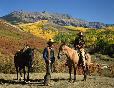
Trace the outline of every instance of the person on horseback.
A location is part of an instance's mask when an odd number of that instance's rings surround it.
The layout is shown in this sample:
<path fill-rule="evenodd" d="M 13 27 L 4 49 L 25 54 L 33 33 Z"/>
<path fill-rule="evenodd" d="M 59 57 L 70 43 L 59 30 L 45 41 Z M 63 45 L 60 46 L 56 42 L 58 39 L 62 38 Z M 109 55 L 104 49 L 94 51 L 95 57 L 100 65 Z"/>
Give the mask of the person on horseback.
<path fill-rule="evenodd" d="M 55 60 L 54 52 L 54 48 L 53 43 L 55 42 L 51 39 L 49 39 L 48 43 L 47 41 L 47 46 L 44 50 L 43 53 L 43 57 L 45 61 L 46 67 L 46 75 L 44 77 L 44 85 L 48 85 L 51 75 L 50 73 L 51 73 L 53 69 L 52 70 L 52 66 Z"/>
<path fill-rule="evenodd" d="M 82 32 L 79 32 L 77 35 L 79 36 L 75 38 L 74 45 L 75 50 L 77 50 L 79 54 L 79 65 L 84 65 L 85 57 L 85 53 L 84 48 L 85 44 L 84 37 Z M 83 63 L 82 64 L 82 62 L 83 62 Z"/>

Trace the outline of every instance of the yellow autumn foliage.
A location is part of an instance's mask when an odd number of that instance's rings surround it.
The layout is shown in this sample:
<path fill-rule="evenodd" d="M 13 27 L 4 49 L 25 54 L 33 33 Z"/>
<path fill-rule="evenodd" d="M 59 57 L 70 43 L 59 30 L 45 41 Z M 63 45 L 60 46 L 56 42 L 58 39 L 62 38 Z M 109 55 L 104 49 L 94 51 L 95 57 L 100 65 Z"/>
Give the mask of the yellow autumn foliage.
<path fill-rule="evenodd" d="M 101 33 L 107 30 L 103 29 L 97 29 L 96 31 L 97 33 Z"/>
<path fill-rule="evenodd" d="M 70 26 L 63 26 L 66 28 L 72 30 L 78 30 L 84 32 L 86 32 L 87 28 L 88 30 L 89 28 L 80 27 Z"/>
<path fill-rule="evenodd" d="M 114 31 L 114 26 L 109 26 L 104 29 L 109 30 L 110 30 Z"/>
<path fill-rule="evenodd" d="M 27 32 L 29 32 L 38 37 L 40 37 L 48 40 L 49 39 L 54 37 L 57 33 L 57 31 L 50 30 L 53 28 L 49 28 L 45 30 L 43 28 L 44 25 L 48 23 L 48 20 L 42 20 L 37 22 L 31 23 L 22 24 L 18 25 L 21 29 Z"/>

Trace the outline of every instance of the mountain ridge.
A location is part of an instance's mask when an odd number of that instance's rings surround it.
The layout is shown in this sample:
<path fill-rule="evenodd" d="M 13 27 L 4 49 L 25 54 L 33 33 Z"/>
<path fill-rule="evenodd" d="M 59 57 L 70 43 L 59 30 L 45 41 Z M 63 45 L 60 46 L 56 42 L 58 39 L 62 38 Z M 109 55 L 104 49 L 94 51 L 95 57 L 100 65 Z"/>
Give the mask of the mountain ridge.
<path fill-rule="evenodd" d="M 5 20 L 6 20 L 11 23 L 14 24 L 21 23 L 21 22 L 25 23 L 34 22 L 41 20 L 47 20 L 55 24 L 62 26 L 70 25 L 71 26 L 87 27 L 92 28 L 101 28 L 106 26 L 106 24 L 99 22 L 92 22 L 86 21 L 82 19 L 76 18 L 74 18 L 68 14 L 57 13 L 42 11 L 44 12 L 34 12 L 18 11 L 14 11 L 12 12 L 7 15 L 0 17 Z"/>

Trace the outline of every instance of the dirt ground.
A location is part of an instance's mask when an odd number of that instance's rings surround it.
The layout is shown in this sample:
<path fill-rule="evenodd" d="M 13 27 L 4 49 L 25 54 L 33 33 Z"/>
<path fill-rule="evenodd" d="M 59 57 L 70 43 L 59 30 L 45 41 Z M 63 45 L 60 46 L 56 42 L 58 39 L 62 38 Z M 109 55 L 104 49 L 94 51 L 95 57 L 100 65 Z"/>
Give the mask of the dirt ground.
<path fill-rule="evenodd" d="M 49 86 L 44 86 L 43 83 L 43 78 L 45 74 L 46 73 L 31 73 L 30 76 L 30 82 L 26 82 L 26 83 L 22 81 L 16 80 L 16 74 L 6 74 L 0 73 L 0 88 L 114 88 L 114 78 L 103 77 L 99 76 L 88 76 L 87 81 L 82 81 L 83 77 L 82 75 L 77 75 L 77 81 L 73 83 L 74 82 L 68 82 L 69 74 L 67 73 L 52 73 L 51 78 L 51 80 Z M 73 79 L 73 74 L 72 77 Z"/>

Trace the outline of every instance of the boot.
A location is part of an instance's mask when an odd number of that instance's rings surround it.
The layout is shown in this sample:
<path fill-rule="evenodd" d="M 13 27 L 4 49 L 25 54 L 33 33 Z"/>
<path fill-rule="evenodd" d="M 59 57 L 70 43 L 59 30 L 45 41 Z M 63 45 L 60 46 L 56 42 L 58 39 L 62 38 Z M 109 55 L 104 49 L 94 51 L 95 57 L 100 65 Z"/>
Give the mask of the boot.
<path fill-rule="evenodd" d="M 50 74 L 46 74 L 44 77 L 44 85 L 47 86 L 48 86 L 50 82 L 51 76 Z"/>

